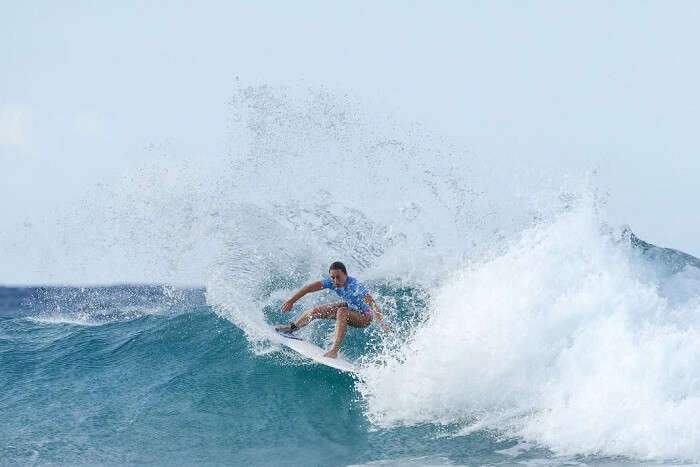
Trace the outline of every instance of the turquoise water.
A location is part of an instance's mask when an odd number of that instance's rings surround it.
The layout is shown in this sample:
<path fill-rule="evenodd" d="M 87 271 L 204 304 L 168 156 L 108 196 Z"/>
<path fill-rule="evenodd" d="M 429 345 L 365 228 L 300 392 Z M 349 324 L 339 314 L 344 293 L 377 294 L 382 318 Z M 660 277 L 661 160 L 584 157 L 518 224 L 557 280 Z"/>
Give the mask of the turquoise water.
<path fill-rule="evenodd" d="M 302 361 L 280 349 L 260 356 L 252 353 L 242 331 L 214 313 L 204 303 L 203 290 L 189 290 L 186 297 L 172 304 L 157 288 L 118 287 L 101 289 L 3 289 L 5 305 L 0 323 L 0 364 L 3 369 L 1 407 L 3 415 L 1 459 L 4 464 L 48 463 L 71 464 L 214 464 L 293 465 L 340 465 L 390 459 L 433 458 L 468 463 L 496 462 L 508 457 L 495 452 L 517 444 L 492 433 L 480 432 L 457 439 L 439 436 L 444 429 L 426 426 L 374 430 L 363 414 L 363 403 L 351 376 L 336 370 Z M 65 314 L 56 315 L 57 301 Z"/>

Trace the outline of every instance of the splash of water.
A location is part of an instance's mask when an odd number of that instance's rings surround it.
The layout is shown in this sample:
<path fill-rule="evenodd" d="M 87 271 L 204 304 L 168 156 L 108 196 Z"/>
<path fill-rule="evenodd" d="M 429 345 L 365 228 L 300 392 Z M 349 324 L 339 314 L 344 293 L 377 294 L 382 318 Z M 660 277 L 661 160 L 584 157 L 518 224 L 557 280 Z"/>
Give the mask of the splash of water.
<path fill-rule="evenodd" d="M 669 267 L 667 252 L 642 247 L 629 234 L 605 227 L 602 198 L 591 181 L 546 180 L 517 165 L 485 161 L 390 115 L 374 115 L 348 98 L 317 90 L 296 91 L 263 87 L 239 89 L 233 98 L 229 151 L 214 159 L 177 159 L 167 156 L 140 166 L 114 186 L 98 189 L 93 203 L 78 206 L 62 225 L 56 248 L 76 270 L 90 270 L 98 262 L 134 268 L 134 280 L 157 282 L 184 277 L 206 285 L 207 301 L 217 313 L 242 329 L 255 349 L 264 349 L 270 314 L 297 286 L 320 277 L 331 260 L 344 259 L 352 273 L 385 288 L 406 286 L 426 296 L 409 307 L 417 316 L 410 331 L 385 338 L 378 358 L 368 357 L 359 388 L 367 405 L 367 417 L 378 426 L 455 423 L 463 427 L 456 435 L 481 427 L 520 437 L 562 453 L 600 453 L 638 457 L 700 459 L 700 427 L 693 417 L 700 404 L 698 329 L 700 275 L 686 260 Z M 376 294 L 393 326 L 407 315 L 395 312 L 397 296 Z M 309 297 L 301 305 L 312 306 L 316 299 Z"/>
<path fill-rule="evenodd" d="M 527 229 L 503 253 L 457 270 L 434 292 L 428 320 L 398 352 L 383 356 L 384 364 L 369 368 L 360 387 L 368 404 L 368 417 L 379 426 L 460 423 L 465 435 L 474 424 L 528 439 L 563 454 L 627 455 L 637 458 L 700 459 L 700 423 L 694 415 L 700 406 L 700 275 L 692 265 L 678 273 L 682 280 L 693 283 L 695 294 L 679 293 L 679 289 L 663 286 L 679 277 L 660 274 L 661 264 L 642 260 L 638 252 L 617 236 L 600 230 L 601 222 L 593 209 L 582 207 Z"/>

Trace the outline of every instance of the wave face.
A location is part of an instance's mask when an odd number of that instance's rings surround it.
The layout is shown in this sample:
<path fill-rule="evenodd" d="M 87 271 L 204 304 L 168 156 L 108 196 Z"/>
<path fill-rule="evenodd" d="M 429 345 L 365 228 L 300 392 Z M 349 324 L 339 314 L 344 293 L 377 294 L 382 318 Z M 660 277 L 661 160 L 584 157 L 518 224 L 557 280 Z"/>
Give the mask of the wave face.
<path fill-rule="evenodd" d="M 2 458 L 17 463 L 218 463 L 340 465 L 379 462 L 389 465 L 545 463 L 629 464 L 643 462 L 700 462 L 700 262 L 690 255 L 643 241 L 605 215 L 606 190 L 597 188 L 595 174 L 577 177 L 535 173 L 511 157 L 505 162 L 480 159 L 416 126 L 324 90 L 240 88 L 233 97 L 229 150 L 213 160 L 156 160 L 96 194 L 63 222 L 55 251 L 65 248 L 65 258 L 50 258 L 80 272 L 99 262 L 144 264 L 133 280 L 197 277 L 205 289 L 150 287 L 3 289 L 0 300 L 2 369 L 8 368 L 0 403 L 8 421 L 2 428 Z M 312 306 L 335 299 L 325 292 L 302 298 L 291 315 L 282 315 L 278 308 L 300 285 L 321 278 L 334 260 L 344 260 L 351 273 L 367 285 L 393 327 L 390 335 L 371 328 L 349 332 L 341 350 L 363 368 L 356 378 L 306 362 L 269 341 L 270 324 L 285 321 Z M 301 331 L 305 337 L 325 347 L 332 335 L 331 322 L 316 322 Z"/>
<path fill-rule="evenodd" d="M 204 290 L 176 290 L 181 298 L 172 301 L 172 289 L 159 291 L 157 287 L 115 287 L 107 288 L 2 289 L 3 316 L 0 320 L 0 405 L 4 420 L 0 427 L 0 454 L 3 464 L 60 464 L 67 465 L 136 464 L 179 465 L 344 465 L 391 458 L 400 463 L 449 463 L 449 457 L 433 453 L 450 453 L 482 463 L 501 458 L 495 451 L 512 444 L 481 433 L 466 442 L 488 452 L 462 453 L 465 441 L 434 437 L 431 428 L 421 427 L 384 431 L 371 430 L 351 377 L 327 367 L 313 365 L 284 350 L 255 356 L 241 330 L 212 312 L 204 303 Z M 99 324 L 93 320 L 79 324 L 72 309 L 81 315 L 98 300 L 102 305 Z M 135 307 L 141 311 L 135 316 L 122 313 Z M 112 308 L 111 319 L 104 318 L 105 308 Z"/>
<path fill-rule="evenodd" d="M 601 231 L 591 211 L 573 211 L 527 230 L 501 254 L 454 270 L 433 288 L 378 279 L 368 282 L 391 316 L 394 333 L 387 337 L 375 331 L 349 333 L 342 351 L 363 365 L 357 378 L 309 362 L 259 336 L 256 340 L 209 305 L 210 291 L 157 286 L 143 287 L 0 289 L 0 364 L 3 369 L 0 404 L 6 419 L 0 430 L 2 460 L 7 463 L 70 464 L 134 463 L 341 465 L 379 462 L 389 465 L 507 464 L 512 463 L 619 465 L 643 461 L 698 461 L 698 384 L 698 326 L 700 270 L 690 265 L 671 273 L 667 262 L 630 242 L 631 235 Z M 271 321 L 280 320 L 276 287 L 268 286 L 262 313 Z M 328 321 L 305 329 L 306 337 L 324 346 L 333 330 Z"/>

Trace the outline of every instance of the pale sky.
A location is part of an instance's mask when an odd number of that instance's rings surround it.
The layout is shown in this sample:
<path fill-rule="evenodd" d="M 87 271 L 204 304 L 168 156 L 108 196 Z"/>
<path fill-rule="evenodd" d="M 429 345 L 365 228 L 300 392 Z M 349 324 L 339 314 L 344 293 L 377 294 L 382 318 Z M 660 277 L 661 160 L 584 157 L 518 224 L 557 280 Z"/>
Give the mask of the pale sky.
<path fill-rule="evenodd" d="M 90 187 L 110 181 L 163 146 L 203 158 L 226 150 L 226 131 L 235 84 L 284 86 L 302 83 L 356 96 L 381 108 L 391 109 L 478 155 L 573 174 L 596 168 L 610 193 L 609 212 L 619 224 L 628 224 L 644 240 L 700 256 L 699 174 L 700 170 L 700 59 L 700 3 L 691 1 L 548 2 L 507 1 L 409 2 L 128 2 L 14 2 L 0 3 L 0 195 L 3 199 L 0 223 L 6 244 L 0 255 L 23 234 L 22 226 L 50 214 L 58 207 L 81 202 Z M 18 253 L 0 260 L 0 284 L 37 283 L 62 277 L 59 263 L 50 272 L 23 263 Z M 129 280 L 116 273 L 113 280 Z"/>

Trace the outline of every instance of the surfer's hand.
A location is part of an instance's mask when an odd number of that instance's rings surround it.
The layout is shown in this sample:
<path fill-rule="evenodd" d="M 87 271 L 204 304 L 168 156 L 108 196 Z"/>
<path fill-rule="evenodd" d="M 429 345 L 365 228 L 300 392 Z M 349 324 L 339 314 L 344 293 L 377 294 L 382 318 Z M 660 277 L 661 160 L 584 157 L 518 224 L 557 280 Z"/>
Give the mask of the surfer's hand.
<path fill-rule="evenodd" d="M 385 324 L 382 323 L 378 325 L 382 331 L 386 333 L 388 333 L 390 332 L 390 328 Z"/>
<path fill-rule="evenodd" d="M 294 301 L 288 300 L 286 301 L 285 301 L 281 308 L 281 311 L 284 313 L 288 312 L 288 311 L 292 310 Z"/>

